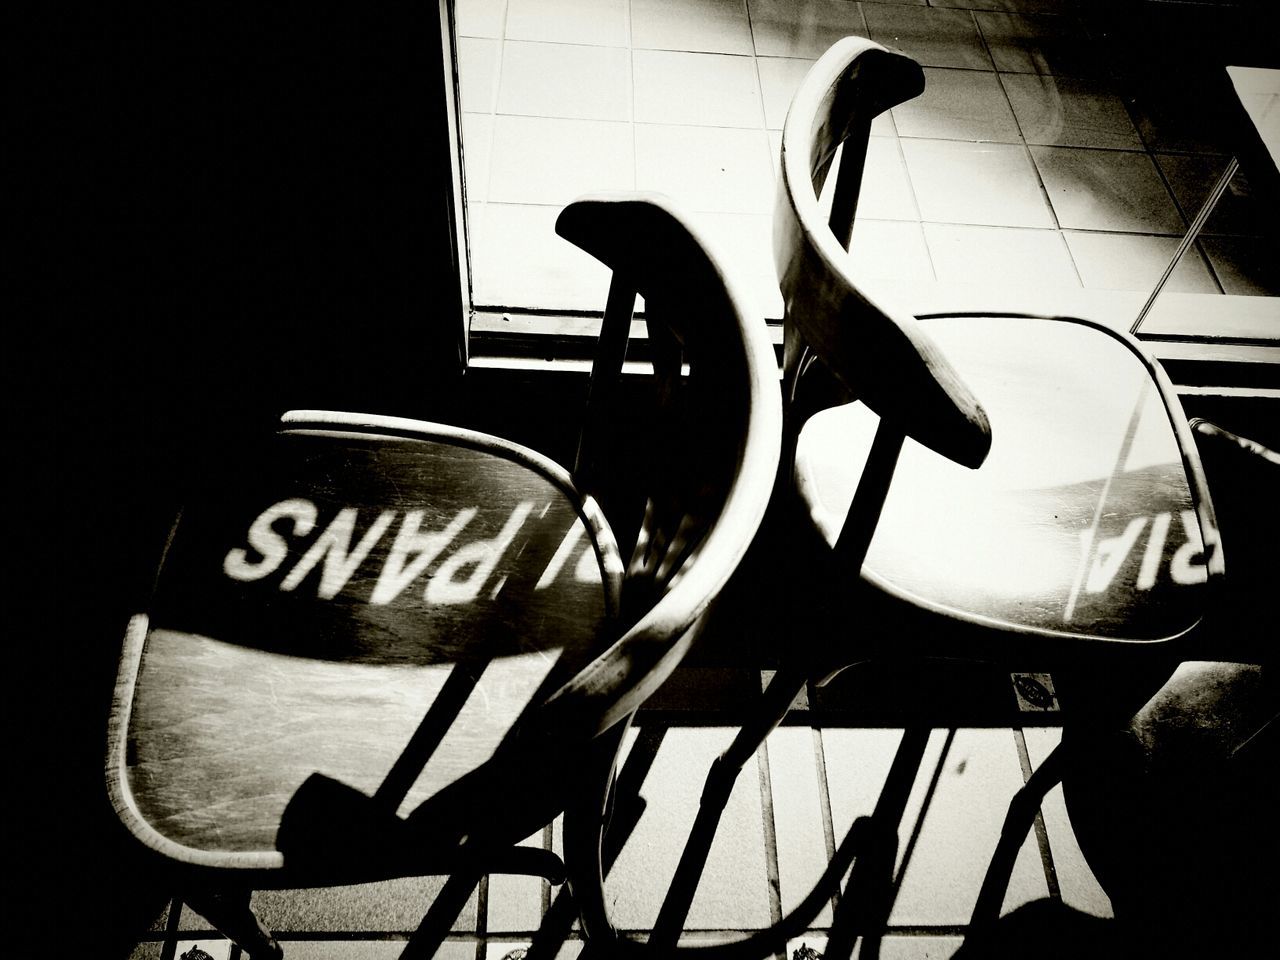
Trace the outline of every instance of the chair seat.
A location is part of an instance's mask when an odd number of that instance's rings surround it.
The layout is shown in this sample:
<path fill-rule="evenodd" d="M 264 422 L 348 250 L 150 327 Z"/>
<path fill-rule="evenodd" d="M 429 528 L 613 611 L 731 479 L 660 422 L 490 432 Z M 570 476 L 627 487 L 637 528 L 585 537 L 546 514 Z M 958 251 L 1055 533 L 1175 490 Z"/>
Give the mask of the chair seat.
<path fill-rule="evenodd" d="M 1203 537 L 1170 415 L 1142 360 L 1121 340 L 1084 322 L 1016 317 L 950 317 L 920 321 L 989 412 L 992 450 L 980 469 L 969 470 L 907 439 L 863 568 L 863 577 L 912 603 L 968 620 L 1023 632 L 1156 642 L 1179 635 L 1200 619 L 1208 564 L 1220 563 L 1213 531 Z M 805 424 L 798 442 L 794 481 L 816 530 L 832 545 L 839 534 L 879 420 L 858 402 L 821 411 Z"/>
<path fill-rule="evenodd" d="M 185 863 L 267 869 L 283 864 L 274 844 L 281 813 L 301 783 L 317 771 L 373 796 L 397 764 L 404 787 L 389 803 L 404 813 L 489 758 L 521 712 L 551 692 L 597 649 L 616 610 L 621 563 L 602 516 L 576 493 L 565 472 L 536 454 L 479 434 L 443 428 L 434 436 L 394 436 L 338 429 L 288 429 L 205 483 L 206 491 L 188 504 L 173 534 L 150 611 L 133 619 L 118 682 L 110 783 L 126 824 L 145 842 Z"/>

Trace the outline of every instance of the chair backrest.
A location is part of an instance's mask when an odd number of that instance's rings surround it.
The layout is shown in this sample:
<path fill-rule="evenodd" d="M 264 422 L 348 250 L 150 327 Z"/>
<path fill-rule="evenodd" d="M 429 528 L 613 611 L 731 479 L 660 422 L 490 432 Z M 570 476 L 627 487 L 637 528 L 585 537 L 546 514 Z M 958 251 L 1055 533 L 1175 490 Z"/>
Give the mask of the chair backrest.
<path fill-rule="evenodd" d="M 837 42 L 812 66 L 794 97 L 784 127 L 774 235 L 775 260 L 785 307 L 787 333 L 785 390 L 789 399 L 799 400 L 798 379 L 814 372 L 811 357 L 820 359 L 831 389 L 859 399 L 902 432 L 952 460 L 975 468 L 982 462 L 990 446 L 989 426 L 983 409 L 914 318 L 895 314 L 860 290 L 850 275 L 846 251 L 854 222 L 872 119 L 882 112 L 921 93 L 925 81 L 916 61 L 863 38 L 849 37 Z M 826 223 L 818 201 L 838 147 L 842 147 L 831 213 Z"/>
<path fill-rule="evenodd" d="M 664 681 L 692 643 L 697 625 L 746 552 L 765 513 L 775 479 L 781 438 L 781 403 L 776 360 L 763 318 L 750 304 L 697 229 L 660 194 L 619 193 L 585 196 L 566 207 L 556 223 L 557 232 L 611 268 L 613 273 L 591 380 L 586 416 L 573 473 L 580 490 L 600 500 L 626 562 L 622 604 L 626 633 L 550 699 L 551 715 L 588 715 L 597 732 L 629 714 Z M 637 294 L 644 298 L 645 343 L 650 371 L 634 377 L 624 372 Z"/>

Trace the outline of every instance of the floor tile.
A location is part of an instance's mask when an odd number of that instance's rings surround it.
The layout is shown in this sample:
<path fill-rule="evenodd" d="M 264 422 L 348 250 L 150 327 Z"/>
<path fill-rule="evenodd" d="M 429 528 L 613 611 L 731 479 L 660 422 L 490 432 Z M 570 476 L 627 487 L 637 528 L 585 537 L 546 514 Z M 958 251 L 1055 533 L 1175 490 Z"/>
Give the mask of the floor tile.
<path fill-rule="evenodd" d="M 1063 796 L 1063 787 L 1059 785 L 1050 791 L 1042 805 L 1042 813 L 1056 876 L 1063 902 L 1069 906 L 1100 917 L 1113 917 L 1111 901 L 1094 876 L 1075 838 Z M 1029 759 L 1033 769 L 1037 768 L 1061 740 L 1061 730 L 1053 728 L 1028 728 L 1023 731 Z"/>
<path fill-rule="evenodd" d="M 166 945 L 159 941 L 144 941 L 138 943 L 129 954 L 128 960 L 161 960 Z"/>
<path fill-rule="evenodd" d="M 1080 22 L 1072 17 L 1011 14 L 999 12 L 978 11 L 974 15 L 996 68 L 1003 72 L 1082 77 L 1104 77 L 1110 74 L 1101 45 L 1091 39 Z"/>
<path fill-rule="evenodd" d="M 456 0 L 454 11 L 456 32 L 458 37 L 483 37 L 502 38 L 508 0 Z"/>
<path fill-rule="evenodd" d="M 1043 287 L 1077 287 L 1081 285 L 1071 257 L 1059 231 L 1017 228 L 925 223 L 924 230 L 936 275 L 941 282 L 1035 285 Z"/>
<path fill-rule="evenodd" d="M 1002 74 L 1001 78 L 1023 137 L 1030 144 L 1141 150 L 1143 146 L 1123 101 L 1107 81 L 1023 74 Z"/>
<path fill-rule="evenodd" d="M 1226 235 L 1261 236 L 1267 234 L 1269 226 L 1275 219 L 1261 197 L 1255 199 L 1246 171 L 1238 168 L 1201 231 L 1201 236 Z M 1225 170 L 1228 162 L 1226 158 L 1206 155 L 1156 154 L 1155 159 L 1187 221 L 1193 220 Z"/>
<path fill-rule="evenodd" d="M 815 61 L 806 59 L 758 57 L 756 62 L 759 73 L 764 105 L 766 126 L 772 130 L 781 130 L 796 90 Z M 871 135 L 892 136 L 896 131 L 890 111 L 885 110 L 872 121 Z"/>
<path fill-rule="evenodd" d="M 486 930 L 491 934 L 522 932 L 532 933 L 540 926 L 543 914 L 542 904 L 545 881 L 540 877 L 516 875 L 490 874 L 488 884 Z M 521 842 L 521 846 L 542 847 L 542 837 L 540 833 Z"/>
<path fill-rule="evenodd" d="M 911 139 L 903 139 L 902 147 L 922 218 L 931 221 L 1007 226 L 1052 227 L 1055 223 L 1042 193 L 1036 171 L 1022 146 Z"/>
<path fill-rule="evenodd" d="M 1209 237 L 1201 240 L 1200 244 L 1208 255 L 1217 276 L 1226 294 L 1275 297 L 1280 296 L 1280 243 L 1273 239 L 1242 237 Z"/>
<path fill-rule="evenodd" d="M 629 45 L 628 0 L 508 0 L 505 35 L 509 40 L 529 40 L 619 47 Z"/>
<path fill-rule="evenodd" d="M 759 56 L 817 59 L 838 40 L 850 35 L 867 36 L 860 4 L 841 0 L 748 0 L 755 52 Z"/>
<path fill-rule="evenodd" d="M 493 114 L 462 113 L 462 152 L 467 198 L 471 201 L 484 201 L 488 190 L 494 121 Z"/>
<path fill-rule="evenodd" d="M 778 856 L 779 887 L 782 913 L 786 917 L 812 891 L 829 862 L 824 830 L 818 766 L 815 751 L 815 733 L 810 727 L 780 727 L 772 732 L 767 740 Z M 822 927 L 830 925 L 831 912 L 829 904 L 810 925 Z"/>
<path fill-rule="evenodd" d="M 635 50 L 632 55 L 636 121 L 643 123 L 689 124 L 722 127 L 752 128 L 763 125 L 763 110 L 757 70 L 753 58 L 732 55 L 651 50 Z"/>
<path fill-rule="evenodd" d="M 445 882 L 442 877 L 419 877 L 339 887 L 286 890 L 259 890 L 253 894 L 252 905 L 262 924 L 279 936 L 296 931 L 381 931 L 390 932 L 415 930 Z M 452 927 L 457 932 L 475 931 L 477 897 L 474 892 Z"/>
<path fill-rule="evenodd" d="M 1078 0 L 928 0 L 929 4 L 934 7 L 968 9 L 976 11 L 998 11 L 1010 13 L 1035 13 L 1058 14 L 1075 12 Z"/>
<path fill-rule="evenodd" d="M 780 320 L 782 315 L 782 299 L 777 282 L 772 249 L 772 216 L 765 214 L 749 214 L 697 212 L 689 216 L 702 229 L 717 253 L 725 258 L 727 270 L 762 315 L 769 319 Z"/>
<path fill-rule="evenodd" d="M 650 928 L 655 920 L 695 818 L 706 773 L 713 759 L 729 744 L 737 730 L 722 728 L 673 728 L 667 733 L 641 792 L 648 804 L 635 831 L 629 839 L 606 882 L 606 896 L 615 922 L 624 929 Z M 686 930 L 750 930 L 767 926 L 770 922 L 758 770 L 753 759 L 737 779 L 719 825 L 685 925 Z"/>
<path fill-rule="evenodd" d="M 1080 229 L 1182 235 L 1185 225 L 1150 157 L 1141 153 L 1038 146 L 1030 149 L 1060 225 L 1065 229 Z"/>
<path fill-rule="evenodd" d="M 870 38 L 884 45 L 898 49 L 915 59 L 923 66 L 964 68 L 986 70 L 992 70 L 992 61 L 984 45 L 971 12 L 967 10 L 953 10 L 879 3 L 864 3 L 863 7 Z"/>
<path fill-rule="evenodd" d="M 400 940 L 378 941 L 371 940 L 367 941 L 342 939 L 329 941 L 305 940 L 282 940 L 281 944 L 288 960 L 377 960 L 396 960 L 404 950 L 405 942 Z M 450 940 L 442 944 L 432 960 L 475 960 L 475 945 L 473 941 Z"/>
<path fill-rule="evenodd" d="M 1183 78 L 1160 73 L 1142 75 L 1129 81 L 1132 91 L 1125 98 L 1136 126 L 1149 150 L 1163 152 L 1183 152 L 1228 155 L 1232 153 L 1230 133 L 1224 121 L 1227 112 L 1222 109 L 1222 91 L 1212 93 L 1203 89 L 1203 84 L 1194 76 Z"/>
<path fill-rule="evenodd" d="M 889 935 L 883 938 L 880 943 L 880 960 L 946 960 L 955 954 L 963 944 L 962 938 L 951 936 L 932 936 L 928 935 L 896 936 Z"/>
<path fill-rule="evenodd" d="M 626 49 L 539 42 L 505 41 L 503 49 L 503 60 L 496 109 L 500 113 L 552 117 L 625 121 L 631 119 L 631 75 L 630 52 Z"/>
<path fill-rule="evenodd" d="M 764 130 L 754 130 L 650 124 L 637 124 L 635 129 L 636 145 L 636 188 L 667 193 L 687 210 L 735 213 L 772 213 L 775 188 L 774 175 L 770 164 L 768 139 Z"/>
<path fill-rule="evenodd" d="M 925 68 L 926 87 L 921 95 L 893 108 L 892 113 L 899 136 L 908 137 L 1020 143 L 1019 128 L 999 78 L 993 72 L 940 68 Z"/>
<path fill-rule="evenodd" d="M 919 213 L 899 141 L 894 137 L 869 137 L 857 212 L 857 217 L 881 220 L 913 220 L 919 218 Z M 825 211 L 830 211 L 836 180 L 835 174 L 844 148 L 842 145 L 832 162 L 832 172 L 828 177 L 820 197 L 820 206 Z"/>
<path fill-rule="evenodd" d="M 629 190 L 635 188 L 633 125 L 619 122 L 497 115 L 494 119 L 489 185 L 486 199 L 494 202 L 563 205 L 585 193 L 609 190 Z"/>
<path fill-rule="evenodd" d="M 473 301 L 477 306 L 588 309 L 602 310 L 606 300 L 610 275 L 609 268 L 554 233 L 554 223 L 560 211 L 558 206 L 486 203 L 482 214 L 471 222 Z"/>
<path fill-rule="evenodd" d="M 1024 782 L 1011 731 L 1002 729 L 958 730 L 948 752 L 942 753 L 944 731 L 935 731 L 930 745 L 938 750 L 927 755 L 914 787 L 905 820 L 920 831 L 913 850 L 908 851 L 909 828 L 901 830 L 900 884 L 890 923 L 908 925 L 964 924 L 968 921 L 1011 799 Z M 1031 837 L 1020 849 L 1004 902 L 1005 911 L 1048 894 L 1048 890 L 1035 841 Z M 932 799 L 924 806 L 929 779 L 936 773 L 939 777 Z"/>
<path fill-rule="evenodd" d="M 1155 286 L 1181 241 L 1175 237 L 1156 237 L 1132 234 L 1096 233 L 1066 230 L 1063 234 L 1084 286 L 1089 289 L 1126 290 L 1150 292 Z M 1220 292 L 1198 252 L 1193 248 L 1186 252 L 1164 288 L 1169 291 L 1210 294 Z"/>
<path fill-rule="evenodd" d="M 464 112 L 486 113 L 493 111 L 498 85 L 498 74 L 500 59 L 501 41 L 481 38 L 459 37 L 457 44 L 457 52 L 459 67 L 460 106 Z"/>
<path fill-rule="evenodd" d="M 935 281 L 935 276 L 920 223 L 914 222 L 858 219 L 852 235 L 849 259 L 851 273 L 856 282 L 867 285 L 873 289 L 892 289 L 896 286 L 909 287 L 915 283 Z"/>
<path fill-rule="evenodd" d="M 751 54 L 754 49 L 745 0 L 631 0 L 631 18 L 632 44 L 635 49 L 659 49 L 744 54 Z"/>
<path fill-rule="evenodd" d="M 891 925 L 946 925 L 967 923 L 1010 799 L 1023 782 L 1010 730 L 960 730 L 944 756 L 946 732 L 938 729 L 932 733 L 899 829 L 899 889 L 890 917 Z M 900 730 L 822 730 L 836 844 L 840 843 L 856 816 L 870 815 L 901 737 Z M 1004 905 L 1005 911 L 1048 893 L 1034 840 L 1019 851 Z M 940 779 L 926 810 L 926 792 L 935 772 Z"/>

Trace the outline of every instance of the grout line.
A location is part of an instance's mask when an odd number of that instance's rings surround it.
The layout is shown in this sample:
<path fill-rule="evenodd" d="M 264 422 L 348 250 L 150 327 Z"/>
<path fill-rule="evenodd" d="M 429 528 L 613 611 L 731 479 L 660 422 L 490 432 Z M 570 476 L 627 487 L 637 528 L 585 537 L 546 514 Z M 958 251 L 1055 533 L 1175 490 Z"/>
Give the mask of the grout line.
<path fill-rule="evenodd" d="M 813 751 L 816 767 L 820 813 L 828 864 L 834 859 L 836 850 L 833 818 L 829 792 L 829 784 L 821 726 L 811 725 Z"/>
<path fill-rule="evenodd" d="M 1033 824 L 1042 866 L 1049 895 L 1053 900 L 1061 900 L 1061 893 L 1052 856 L 1047 830 L 1041 809 L 1037 808 Z M 1022 727 L 1015 727 L 1012 732 L 1025 785 L 1031 775 L 1032 767 Z"/>
<path fill-rule="evenodd" d="M 780 923 L 783 917 L 780 894 L 780 880 L 775 815 L 772 793 L 771 770 L 766 736 L 757 749 L 758 782 L 761 802 L 763 835 L 770 918 L 770 925 L 775 926 Z"/>

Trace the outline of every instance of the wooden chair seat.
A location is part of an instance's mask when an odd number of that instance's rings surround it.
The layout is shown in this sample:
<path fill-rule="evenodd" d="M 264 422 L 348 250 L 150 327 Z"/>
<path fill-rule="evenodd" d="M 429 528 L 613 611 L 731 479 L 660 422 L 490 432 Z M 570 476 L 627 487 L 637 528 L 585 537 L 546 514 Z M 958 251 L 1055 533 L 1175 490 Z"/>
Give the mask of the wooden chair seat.
<path fill-rule="evenodd" d="M 976 470 L 957 463 L 908 438 L 903 448 L 861 572 L 864 579 L 912 604 L 985 625 L 1031 633 L 1133 641 L 1165 641 L 1193 627 L 1202 615 L 1208 569 L 1222 564 L 1213 542 L 1206 555 L 1186 468 L 1170 415 L 1146 365 L 1125 341 L 1082 321 L 1020 317 L 931 318 L 920 323 L 983 403 L 991 424 L 991 452 Z M 818 411 L 800 431 L 794 470 L 795 488 L 812 523 L 828 546 L 836 545 L 880 419 L 860 401 Z"/>
<path fill-rule="evenodd" d="M 622 564 L 607 524 L 591 501 L 578 494 L 566 471 L 530 450 L 474 432 L 417 424 L 415 430 L 380 432 L 327 415 L 329 424 L 294 414 L 281 432 L 216 477 L 187 506 L 173 533 L 150 610 L 131 621 L 118 688 L 109 781 L 124 822 L 143 842 L 185 864 L 279 871 L 272 883 L 289 883 L 289 865 L 275 841 L 285 807 L 309 776 L 320 772 L 377 799 L 388 811 L 405 813 L 489 759 L 526 707 L 546 696 L 594 655 L 617 608 Z"/>

